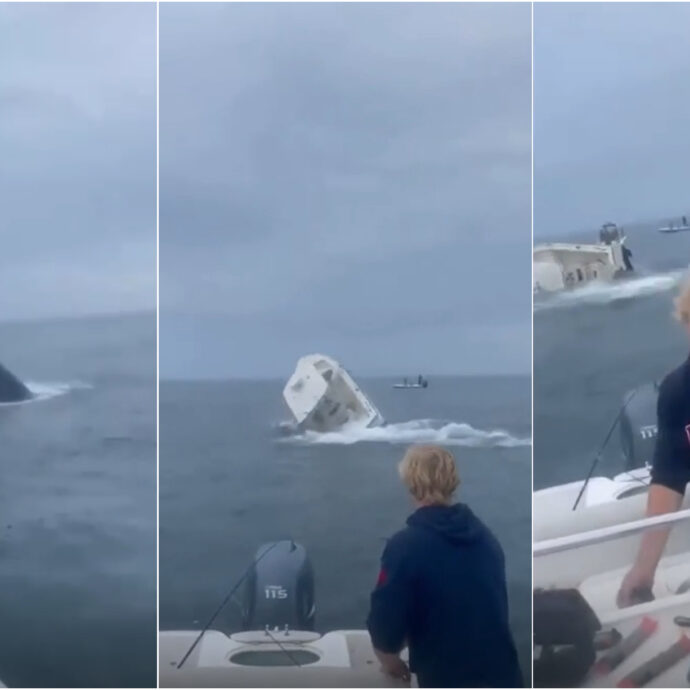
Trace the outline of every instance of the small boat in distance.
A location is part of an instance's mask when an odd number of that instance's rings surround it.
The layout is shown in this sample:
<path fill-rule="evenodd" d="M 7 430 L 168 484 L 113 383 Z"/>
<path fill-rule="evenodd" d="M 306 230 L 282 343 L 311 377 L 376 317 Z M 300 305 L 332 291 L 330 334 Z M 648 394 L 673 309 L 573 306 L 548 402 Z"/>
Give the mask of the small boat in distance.
<path fill-rule="evenodd" d="M 415 381 L 408 381 L 406 376 L 401 383 L 395 383 L 392 388 L 399 389 L 422 389 L 428 387 L 428 380 L 426 379 L 420 374 Z"/>
<path fill-rule="evenodd" d="M 680 225 L 676 225 L 672 219 L 667 226 L 659 228 L 658 232 L 666 234 L 672 234 L 686 231 L 690 231 L 690 225 L 688 225 L 686 216 L 682 216 Z"/>

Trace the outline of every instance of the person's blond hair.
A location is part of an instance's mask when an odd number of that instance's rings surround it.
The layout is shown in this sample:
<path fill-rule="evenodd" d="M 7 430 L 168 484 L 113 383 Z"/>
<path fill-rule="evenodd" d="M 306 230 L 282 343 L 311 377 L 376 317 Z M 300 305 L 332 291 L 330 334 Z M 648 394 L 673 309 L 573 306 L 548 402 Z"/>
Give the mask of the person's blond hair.
<path fill-rule="evenodd" d="M 687 278 L 682 286 L 680 291 L 674 302 L 675 306 L 675 316 L 681 323 L 688 324 L 690 323 L 690 278 Z"/>
<path fill-rule="evenodd" d="M 426 445 L 422 446 L 413 446 L 408 449 L 398 467 L 400 477 L 415 499 L 426 504 L 447 504 L 460 483 L 454 459 L 451 453 L 439 446 Z"/>

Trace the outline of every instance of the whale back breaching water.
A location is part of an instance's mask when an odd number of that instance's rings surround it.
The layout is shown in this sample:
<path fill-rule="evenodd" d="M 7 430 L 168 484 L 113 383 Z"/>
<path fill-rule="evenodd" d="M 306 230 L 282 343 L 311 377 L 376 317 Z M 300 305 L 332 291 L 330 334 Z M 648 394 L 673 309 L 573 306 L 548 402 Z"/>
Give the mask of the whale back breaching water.
<path fill-rule="evenodd" d="M 0 363 L 0 403 L 4 403 L 19 402 L 31 399 L 33 397 L 31 392 L 28 387 Z"/>
<path fill-rule="evenodd" d="M 17 634 L 4 636 L 0 651 L 0 682 L 10 687 L 155 687 L 156 678 L 156 316 L 152 311 L 142 314 L 7 321 L 0 320 L 0 362 L 29 388 L 31 400 L 0 403 L 0 500 L 1 526 L 0 606 L 2 625 Z M 36 649 L 51 650 L 49 664 L 36 663 Z M 1 386 L 9 379 L 3 369 Z"/>

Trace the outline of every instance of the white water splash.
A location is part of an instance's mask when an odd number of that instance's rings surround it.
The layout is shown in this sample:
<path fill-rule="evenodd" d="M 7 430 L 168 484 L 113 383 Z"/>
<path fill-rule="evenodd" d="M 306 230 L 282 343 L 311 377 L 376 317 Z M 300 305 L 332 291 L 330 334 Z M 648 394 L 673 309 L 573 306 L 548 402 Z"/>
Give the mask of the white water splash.
<path fill-rule="evenodd" d="M 25 384 L 33 396 L 31 399 L 15 402 L 6 402 L 0 403 L 0 407 L 5 407 L 22 405 L 26 405 L 47 400 L 64 395 L 76 390 L 87 390 L 92 388 L 91 385 L 80 381 L 62 382 L 37 382 L 27 381 Z"/>
<path fill-rule="evenodd" d="M 428 420 L 415 420 L 373 428 L 351 427 L 332 432 L 320 433 L 309 431 L 293 435 L 283 441 L 307 445 L 350 445 L 362 442 L 372 442 L 396 444 L 429 443 L 480 448 L 492 448 L 496 447 L 511 448 L 529 446 L 532 441 L 528 438 L 518 438 L 503 430 L 482 430 L 465 423 Z"/>
<path fill-rule="evenodd" d="M 631 279 L 627 279 L 609 283 L 595 282 L 582 287 L 555 294 L 542 301 L 534 301 L 534 312 L 585 304 L 603 305 L 622 300 L 627 300 L 668 291 L 676 287 L 684 274 L 683 270 L 669 273 L 650 275 Z"/>

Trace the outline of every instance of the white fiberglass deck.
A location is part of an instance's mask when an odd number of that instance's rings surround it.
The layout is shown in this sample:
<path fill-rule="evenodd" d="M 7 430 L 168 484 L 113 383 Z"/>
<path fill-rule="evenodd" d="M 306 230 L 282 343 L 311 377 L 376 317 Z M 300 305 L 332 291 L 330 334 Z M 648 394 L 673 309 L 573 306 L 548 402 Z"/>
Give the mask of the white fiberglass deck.
<path fill-rule="evenodd" d="M 534 588 L 577 588 L 598 616 L 604 630 L 614 628 L 624 636 L 636 629 L 646 617 L 657 626 L 652 635 L 613 672 L 601 674 L 591 672 L 584 685 L 594 687 L 614 687 L 634 670 L 668 648 L 690 632 L 690 628 L 678 624 L 677 617 L 690 616 L 690 510 L 643 519 L 534 543 Z M 670 539 L 657 571 L 653 592 L 655 600 L 621 609 L 616 605 L 616 597 L 622 581 L 637 553 L 641 536 L 646 531 L 668 527 L 672 529 Z M 688 687 L 687 677 L 690 661 L 689 655 L 650 681 L 647 687 Z"/>
<path fill-rule="evenodd" d="M 368 633 L 363 630 L 334 631 L 321 636 L 315 633 L 294 631 L 286 634 L 280 631 L 273 631 L 268 639 L 263 632 L 240 633 L 230 636 L 218 631 L 208 630 L 180 670 L 177 666 L 198 635 L 199 631 L 172 631 L 160 633 L 160 687 L 352 687 L 410 687 L 384 673 L 375 657 Z M 305 663 L 305 654 L 315 658 L 314 662 Z M 252 661 L 252 665 L 236 662 L 248 658 Z M 266 663 L 261 663 L 261 655 L 265 655 Z"/>

